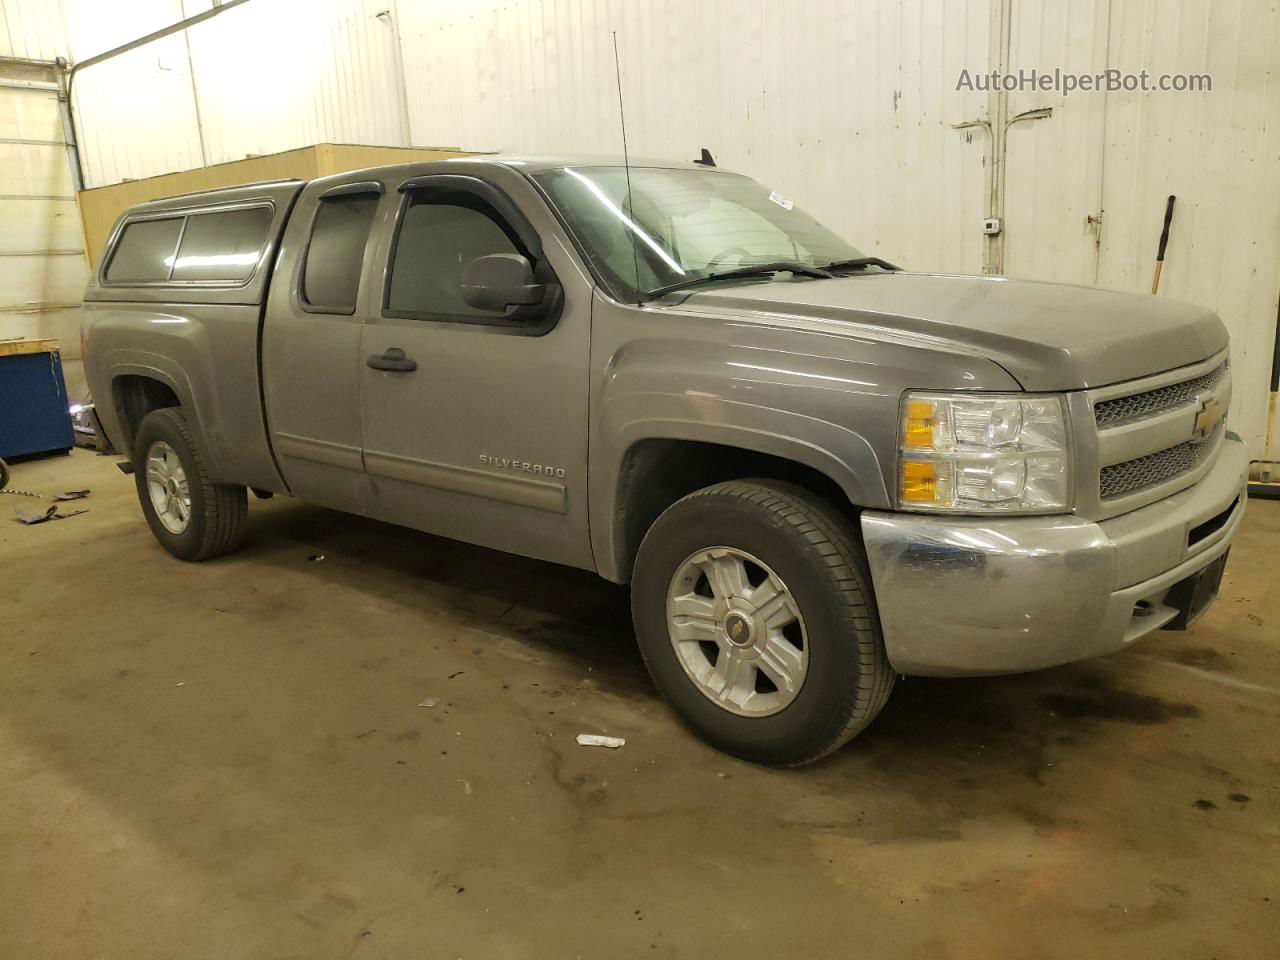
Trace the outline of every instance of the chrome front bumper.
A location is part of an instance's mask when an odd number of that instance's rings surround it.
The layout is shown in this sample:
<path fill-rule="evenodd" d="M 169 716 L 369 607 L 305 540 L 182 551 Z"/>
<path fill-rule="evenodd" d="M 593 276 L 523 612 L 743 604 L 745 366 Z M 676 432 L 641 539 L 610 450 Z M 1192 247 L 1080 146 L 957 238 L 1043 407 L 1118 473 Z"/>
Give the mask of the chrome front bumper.
<path fill-rule="evenodd" d="M 1174 619 L 1178 611 L 1164 602 L 1172 587 L 1224 555 L 1244 514 L 1248 461 L 1243 442 L 1229 434 L 1211 471 L 1192 488 L 1109 520 L 1094 522 L 1072 516 L 965 518 L 865 511 L 861 521 L 888 656 L 895 669 L 902 674 L 939 676 L 982 675 L 1023 672 L 1105 654 L 1125 647 Z"/>

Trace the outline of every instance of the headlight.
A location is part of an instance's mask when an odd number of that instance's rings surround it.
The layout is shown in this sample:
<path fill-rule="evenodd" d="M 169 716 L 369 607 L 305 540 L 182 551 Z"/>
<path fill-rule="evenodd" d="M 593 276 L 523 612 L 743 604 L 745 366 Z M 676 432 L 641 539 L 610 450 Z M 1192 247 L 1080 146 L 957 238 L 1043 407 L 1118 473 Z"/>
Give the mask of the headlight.
<path fill-rule="evenodd" d="M 1059 396 L 907 393 L 902 401 L 898 469 L 898 506 L 904 509 L 972 513 L 1003 512 L 1049 513 L 1066 511 L 1070 504 L 1069 448 L 1063 399 Z"/>

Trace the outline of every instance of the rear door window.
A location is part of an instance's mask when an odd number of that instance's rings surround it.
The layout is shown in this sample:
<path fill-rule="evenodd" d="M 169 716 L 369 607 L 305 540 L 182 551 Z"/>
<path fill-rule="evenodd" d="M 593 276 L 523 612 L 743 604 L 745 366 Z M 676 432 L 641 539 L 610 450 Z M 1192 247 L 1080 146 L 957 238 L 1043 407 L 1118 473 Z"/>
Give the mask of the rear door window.
<path fill-rule="evenodd" d="M 265 206 L 189 215 L 170 279 L 174 281 L 201 282 L 242 282 L 248 280 L 255 271 L 265 243 L 272 218 L 272 210 Z"/>
<path fill-rule="evenodd" d="M 373 192 L 334 196 L 320 200 L 304 262 L 300 295 L 305 310 L 321 313 L 354 314 L 364 254 L 379 196 Z"/>
<path fill-rule="evenodd" d="M 117 243 L 106 272 L 107 281 L 113 283 L 139 283 L 162 282 L 168 281 L 184 217 L 178 217 L 134 221 L 126 224 Z"/>

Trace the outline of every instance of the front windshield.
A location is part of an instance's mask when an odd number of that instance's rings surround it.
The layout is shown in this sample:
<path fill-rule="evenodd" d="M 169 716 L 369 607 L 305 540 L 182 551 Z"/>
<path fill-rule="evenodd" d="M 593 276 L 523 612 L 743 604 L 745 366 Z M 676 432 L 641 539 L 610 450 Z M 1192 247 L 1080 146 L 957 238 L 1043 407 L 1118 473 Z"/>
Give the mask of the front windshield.
<path fill-rule="evenodd" d="M 630 170 L 631 204 L 627 203 L 627 173 L 623 167 L 562 168 L 534 177 L 550 197 L 606 285 L 619 300 L 635 300 L 668 285 L 746 267 L 784 261 L 816 267 L 861 256 L 860 252 L 782 197 L 747 177 L 717 171 L 639 167 Z"/>

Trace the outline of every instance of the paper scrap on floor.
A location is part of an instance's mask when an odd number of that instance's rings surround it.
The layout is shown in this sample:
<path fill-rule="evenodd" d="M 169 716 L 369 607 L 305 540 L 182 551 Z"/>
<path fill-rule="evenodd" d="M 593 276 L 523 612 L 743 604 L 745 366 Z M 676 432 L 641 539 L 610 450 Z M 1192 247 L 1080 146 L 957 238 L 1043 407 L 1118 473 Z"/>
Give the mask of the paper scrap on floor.
<path fill-rule="evenodd" d="M 596 746 L 614 749 L 622 747 L 625 743 L 625 738 L 588 734 L 577 734 L 577 744 L 585 746 Z"/>

